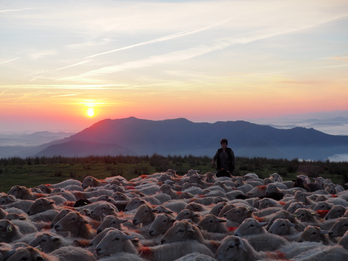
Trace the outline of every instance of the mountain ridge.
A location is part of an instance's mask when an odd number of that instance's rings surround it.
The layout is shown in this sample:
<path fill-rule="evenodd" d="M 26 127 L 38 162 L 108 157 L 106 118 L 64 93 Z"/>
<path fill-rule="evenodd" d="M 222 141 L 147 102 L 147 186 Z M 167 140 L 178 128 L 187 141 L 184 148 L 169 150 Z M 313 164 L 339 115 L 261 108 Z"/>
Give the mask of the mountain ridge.
<path fill-rule="evenodd" d="M 221 138 L 227 138 L 230 142 L 230 147 L 235 150 L 236 156 L 285 158 L 289 159 L 298 158 L 309 158 L 315 160 L 325 160 L 332 154 L 348 153 L 348 136 L 340 135 L 331 135 L 323 133 L 312 128 L 297 127 L 290 129 L 277 129 L 268 125 L 263 125 L 242 121 L 220 121 L 213 123 L 202 122 L 195 123 L 183 118 L 154 121 L 130 117 L 119 119 L 108 119 L 102 120 L 79 132 L 53 145 L 48 146 L 36 154 L 36 156 L 55 156 L 58 152 L 63 156 L 76 156 L 97 155 L 150 155 L 154 154 L 167 155 L 184 155 L 207 156 L 213 155 L 218 147 Z"/>

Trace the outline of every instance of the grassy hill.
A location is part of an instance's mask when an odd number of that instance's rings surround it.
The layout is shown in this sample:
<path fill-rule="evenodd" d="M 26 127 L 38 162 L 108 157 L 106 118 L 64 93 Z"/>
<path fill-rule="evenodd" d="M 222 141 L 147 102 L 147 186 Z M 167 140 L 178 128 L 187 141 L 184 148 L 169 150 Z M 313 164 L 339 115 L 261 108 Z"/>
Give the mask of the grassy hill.
<path fill-rule="evenodd" d="M 168 169 L 175 169 L 179 175 L 186 174 L 188 170 L 193 169 L 200 170 L 201 174 L 216 171 L 210 166 L 211 158 L 207 157 L 183 156 L 169 156 L 165 157 L 156 155 L 139 157 L 131 156 L 93 156 L 81 158 L 57 157 L 14 158 L 0 159 L 0 192 L 8 192 L 13 185 L 22 185 L 28 187 L 34 187 L 41 184 L 57 183 L 70 178 L 77 179 L 82 181 L 84 177 L 90 175 L 100 179 L 107 177 L 118 175 L 122 175 L 128 180 L 140 175 L 166 171 Z M 256 158 L 238 158 L 234 175 L 236 176 L 248 173 L 256 173 L 262 178 L 268 177 L 271 173 L 278 173 L 282 176 L 284 180 L 291 180 L 299 174 L 306 174 L 311 177 L 321 176 L 330 179 L 335 183 L 343 185 L 348 182 L 348 162 L 339 163 L 316 161 L 306 162 L 295 160 Z"/>

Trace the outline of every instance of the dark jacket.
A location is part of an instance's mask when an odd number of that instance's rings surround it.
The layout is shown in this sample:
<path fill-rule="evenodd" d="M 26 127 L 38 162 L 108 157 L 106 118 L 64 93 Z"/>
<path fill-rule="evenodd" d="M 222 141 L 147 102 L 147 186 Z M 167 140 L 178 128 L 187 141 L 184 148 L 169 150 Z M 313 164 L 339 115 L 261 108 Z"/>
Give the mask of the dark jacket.
<path fill-rule="evenodd" d="M 230 171 L 232 173 L 235 167 L 235 157 L 234 153 L 231 148 L 226 148 L 226 150 L 228 157 L 228 171 Z M 214 160 L 216 160 L 217 168 L 217 170 L 221 170 L 220 153 L 222 153 L 223 149 L 221 148 L 219 148 L 216 153 L 214 157 Z"/>

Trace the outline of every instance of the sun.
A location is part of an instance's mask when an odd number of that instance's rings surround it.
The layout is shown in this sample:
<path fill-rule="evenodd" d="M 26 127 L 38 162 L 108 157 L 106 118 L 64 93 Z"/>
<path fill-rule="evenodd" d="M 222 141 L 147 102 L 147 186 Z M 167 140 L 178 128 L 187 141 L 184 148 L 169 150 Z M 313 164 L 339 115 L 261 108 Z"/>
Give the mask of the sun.
<path fill-rule="evenodd" d="M 95 113 L 94 112 L 94 108 L 88 108 L 87 111 L 87 116 L 92 117 L 93 117 Z"/>

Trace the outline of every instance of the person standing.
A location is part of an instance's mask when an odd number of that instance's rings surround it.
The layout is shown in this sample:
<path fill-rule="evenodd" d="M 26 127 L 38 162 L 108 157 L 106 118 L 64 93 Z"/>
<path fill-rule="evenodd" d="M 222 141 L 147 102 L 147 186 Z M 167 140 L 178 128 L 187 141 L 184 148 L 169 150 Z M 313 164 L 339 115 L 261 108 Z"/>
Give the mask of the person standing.
<path fill-rule="evenodd" d="M 214 168 L 215 166 L 215 161 L 216 163 L 216 167 L 217 171 L 216 175 L 217 177 L 224 176 L 231 176 L 233 173 L 235 166 L 235 156 L 233 151 L 231 148 L 227 147 L 228 143 L 228 139 L 222 139 L 220 143 L 222 147 L 218 149 L 212 160 L 212 164 Z"/>

